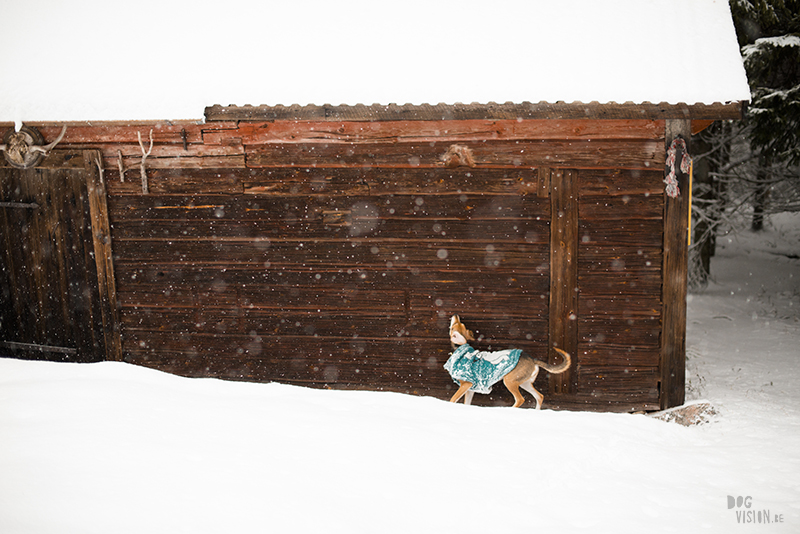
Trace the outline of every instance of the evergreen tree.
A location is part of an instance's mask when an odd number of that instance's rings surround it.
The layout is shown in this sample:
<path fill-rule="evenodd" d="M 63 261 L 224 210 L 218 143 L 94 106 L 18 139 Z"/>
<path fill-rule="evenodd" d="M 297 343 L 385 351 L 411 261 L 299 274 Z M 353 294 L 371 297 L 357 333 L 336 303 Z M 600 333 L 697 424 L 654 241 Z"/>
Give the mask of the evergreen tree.
<path fill-rule="evenodd" d="M 734 226 L 730 220 L 752 209 L 752 229 L 757 231 L 763 228 L 765 214 L 786 211 L 800 211 L 800 0 L 729 0 L 735 27 L 751 89 L 751 102 L 743 121 L 718 122 L 694 138 L 692 144 L 696 156 L 693 213 L 694 220 L 693 245 L 690 251 L 690 286 L 696 289 L 705 286 L 710 272 L 710 259 L 714 254 L 717 235 L 721 228 Z"/>
<path fill-rule="evenodd" d="M 775 198 L 779 202 L 771 210 L 798 209 L 800 181 L 796 173 L 785 173 L 787 166 L 800 166 L 800 0 L 731 0 L 730 5 L 751 89 L 751 103 L 745 119 L 749 132 L 750 147 L 759 159 L 754 184 L 752 230 L 762 230 L 764 214 L 769 211 L 770 189 L 789 194 L 788 204 L 784 195 Z"/>

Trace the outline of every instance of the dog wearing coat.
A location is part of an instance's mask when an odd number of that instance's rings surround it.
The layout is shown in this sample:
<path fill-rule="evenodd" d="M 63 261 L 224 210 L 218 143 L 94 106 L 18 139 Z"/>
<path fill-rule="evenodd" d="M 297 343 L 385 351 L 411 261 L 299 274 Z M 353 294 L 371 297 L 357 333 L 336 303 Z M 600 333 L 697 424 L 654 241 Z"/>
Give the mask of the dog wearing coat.
<path fill-rule="evenodd" d="M 456 402 L 465 396 L 465 404 L 470 405 L 475 392 L 490 393 L 493 384 L 501 380 L 515 399 L 514 407 L 520 407 L 524 401 L 520 388 L 532 394 L 536 401 L 536 409 L 541 409 L 544 396 L 534 388 L 533 384 L 541 367 L 552 374 L 564 373 L 571 366 L 571 357 L 567 352 L 553 347 L 565 359 L 561 364 L 554 366 L 536 359 L 519 349 L 511 349 L 494 352 L 477 351 L 468 344 L 475 339 L 473 333 L 464 326 L 457 314 L 451 317 L 449 332 L 451 344 L 454 350 L 444 367 L 460 386 L 449 402 Z"/>

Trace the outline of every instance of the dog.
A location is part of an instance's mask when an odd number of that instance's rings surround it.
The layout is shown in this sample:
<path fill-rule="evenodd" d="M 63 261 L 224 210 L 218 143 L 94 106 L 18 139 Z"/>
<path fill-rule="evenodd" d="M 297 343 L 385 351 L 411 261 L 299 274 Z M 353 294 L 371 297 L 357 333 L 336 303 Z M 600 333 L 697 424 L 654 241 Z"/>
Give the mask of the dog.
<path fill-rule="evenodd" d="M 533 384 L 541 367 L 552 374 L 564 373 L 571 366 L 571 357 L 566 351 L 553 347 L 565 359 L 561 364 L 554 366 L 536 359 L 519 349 L 511 349 L 494 352 L 477 351 L 468 344 L 475 339 L 473 333 L 464 326 L 457 314 L 451 317 L 449 332 L 450 340 L 454 351 L 444 366 L 451 376 L 460 386 L 449 402 L 455 403 L 465 395 L 465 404 L 470 405 L 475 392 L 490 393 L 492 385 L 501 379 L 515 400 L 513 407 L 520 407 L 525 400 L 520 391 L 520 387 L 532 394 L 536 401 L 536 409 L 541 409 L 544 396 L 534 388 Z"/>

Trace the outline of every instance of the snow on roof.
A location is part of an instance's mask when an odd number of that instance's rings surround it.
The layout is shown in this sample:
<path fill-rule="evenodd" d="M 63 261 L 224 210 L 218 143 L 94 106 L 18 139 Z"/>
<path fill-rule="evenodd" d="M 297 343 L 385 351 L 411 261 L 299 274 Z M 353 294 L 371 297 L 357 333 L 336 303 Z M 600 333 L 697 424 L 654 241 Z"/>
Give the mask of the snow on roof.
<path fill-rule="evenodd" d="M 141 0 L 134 2 L 31 0 L 4 5 L 0 28 L 0 121 L 135 120 L 202 119 L 205 105 L 395 104 L 520 102 L 717 103 L 748 101 L 750 95 L 727 0 L 496 0 L 492 2 L 417 0 L 397 2 L 314 0 L 273 1 Z"/>

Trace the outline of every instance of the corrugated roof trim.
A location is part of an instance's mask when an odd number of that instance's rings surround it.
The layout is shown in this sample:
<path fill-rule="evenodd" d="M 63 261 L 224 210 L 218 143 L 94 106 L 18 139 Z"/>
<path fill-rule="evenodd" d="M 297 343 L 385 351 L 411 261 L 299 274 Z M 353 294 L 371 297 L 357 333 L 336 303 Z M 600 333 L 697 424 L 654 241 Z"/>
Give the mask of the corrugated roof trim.
<path fill-rule="evenodd" d="M 264 121 L 287 120 L 374 121 L 409 120 L 532 119 L 684 119 L 717 120 L 742 118 L 746 102 L 734 102 L 707 104 L 627 103 L 568 103 L 562 102 L 552 103 L 542 102 L 470 104 L 415 104 L 329 105 L 254 106 L 216 105 L 205 108 L 205 121 Z"/>

